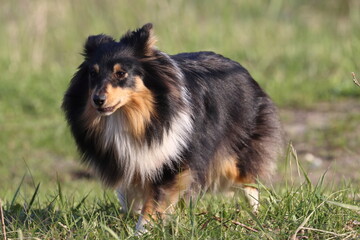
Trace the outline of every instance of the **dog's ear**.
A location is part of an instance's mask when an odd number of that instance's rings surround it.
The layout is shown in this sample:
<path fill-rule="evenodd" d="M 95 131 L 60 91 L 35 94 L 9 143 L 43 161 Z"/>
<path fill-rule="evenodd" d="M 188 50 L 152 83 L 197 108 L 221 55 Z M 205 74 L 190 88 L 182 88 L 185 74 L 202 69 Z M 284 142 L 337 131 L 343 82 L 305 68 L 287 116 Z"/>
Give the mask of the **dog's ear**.
<path fill-rule="evenodd" d="M 103 34 L 98 34 L 100 35 L 95 35 L 89 36 L 85 44 L 84 51 L 84 55 L 88 57 L 92 55 L 92 54 L 101 44 L 110 42 L 114 42 L 115 40 L 111 37 L 107 35 Z"/>
<path fill-rule="evenodd" d="M 155 44 L 157 40 L 153 32 L 153 24 L 151 23 L 147 23 L 142 27 L 136 30 L 131 32 L 131 31 L 127 32 L 120 40 L 120 43 L 123 44 L 127 45 L 133 48 L 135 55 L 140 56 L 151 56 L 153 53 L 155 48 Z"/>

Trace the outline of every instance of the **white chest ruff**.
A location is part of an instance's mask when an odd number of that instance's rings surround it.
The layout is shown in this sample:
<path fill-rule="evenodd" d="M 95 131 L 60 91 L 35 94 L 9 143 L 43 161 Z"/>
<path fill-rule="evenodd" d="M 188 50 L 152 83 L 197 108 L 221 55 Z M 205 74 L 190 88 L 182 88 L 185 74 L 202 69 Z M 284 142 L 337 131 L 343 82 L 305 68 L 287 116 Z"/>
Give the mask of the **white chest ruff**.
<path fill-rule="evenodd" d="M 123 177 L 121 184 L 129 185 L 133 179 L 135 174 L 139 174 L 143 183 L 147 180 L 153 180 L 157 178 L 164 165 L 171 167 L 174 160 L 179 161 L 179 157 L 183 149 L 187 147 L 189 137 L 192 130 L 192 119 L 190 114 L 186 112 L 179 112 L 171 121 L 171 125 L 169 131 L 164 131 L 162 138 L 162 141 L 153 141 L 150 145 L 146 143 L 140 143 L 134 139 L 128 129 L 125 118 L 121 113 L 116 114 L 106 117 L 105 129 L 102 135 L 102 139 L 103 147 L 106 149 L 112 148 L 117 153 L 119 163 L 123 170 Z"/>

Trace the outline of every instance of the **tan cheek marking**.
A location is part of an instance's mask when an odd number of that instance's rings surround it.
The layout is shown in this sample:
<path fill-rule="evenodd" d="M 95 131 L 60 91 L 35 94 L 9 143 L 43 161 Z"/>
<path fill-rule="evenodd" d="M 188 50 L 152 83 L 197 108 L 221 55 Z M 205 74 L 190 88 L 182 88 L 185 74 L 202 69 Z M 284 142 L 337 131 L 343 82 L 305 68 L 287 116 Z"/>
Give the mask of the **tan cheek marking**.
<path fill-rule="evenodd" d="M 111 107 L 119 103 L 120 100 L 121 102 L 119 106 L 119 107 L 126 104 L 129 100 L 129 98 L 132 92 L 132 90 L 124 88 L 118 87 L 114 87 L 110 84 L 107 84 L 106 88 L 105 89 L 107 97 L 105 107 Z"/>
<path fill-rule="evenodd" d="M 130 123 L 132 132 L 135 138 L 140 139 L 145 134 L 146 124 L 151 121 L 151 116 L 155 114 L 154 102 L 154 98 L 150 90 L 145 87 L 141 79 L 138 76 L 136 79 L 136 89 L 130 93 L 129 99 L 127 103 L 122 108 L 129 123 Z"/>

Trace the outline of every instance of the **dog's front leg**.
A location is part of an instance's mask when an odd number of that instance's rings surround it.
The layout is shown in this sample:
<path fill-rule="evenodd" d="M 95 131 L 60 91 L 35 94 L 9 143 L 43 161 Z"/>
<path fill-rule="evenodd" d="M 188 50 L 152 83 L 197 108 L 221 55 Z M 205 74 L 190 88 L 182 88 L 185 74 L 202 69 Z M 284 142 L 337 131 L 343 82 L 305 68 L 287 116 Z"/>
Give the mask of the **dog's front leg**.
<path fill-rule="evenodd" d="M 121 211 L 124 213 L 127 213 L 129 209 L 128 202 L 127 203 L 127 198 L 124 191 L 121 189 L 117 189 L 116 192 L 118 199 L 121 205 L 122 209 Z"/>
<path fill-rule="evenodd" d="M 160 192 L 158 188 L 153 187 L 149 187 L 145 193 L 145 197 L 144 202 L 139 219 L 136 225 L 135 232 L 136 235 L 140 235 L 146 233 L 148 230 L 144 226 L 152 222 L 151 221 L 151 220 L 155 220 L 157 218 L 156 213 L 158 209 L 158 201 L 160 196 Z"/>
<path fill-rule="evenodd" d="M 117 196 L 122 207 L 122 210 L 120 210 L 124 213 L 128 213 L 130 211 L 133 213 L 139 214 L 141 210 L 140 206 L 141 202 L 141 200 L 140 200 L 142 196 L 141 191 L 135 188 L 130 191 L 125 189 L 119 188 L 117 189 L 116 190 Z"/>
<path fill-rule="evenodd" d="M 183 197 L 184 193 L 188 192 L 193 180 L 190 170 L 184 170 L 176 175 L 172 181 L 161 184 L 152 184 L 146 188 L 144 202 L 140 217 L 136 226 L 136 231 L 137 235 L 147 232 L 145 225 L 151 223 L 151 221 L 155 220 L 159 218 L 164 218 L 164 214 L 173 212 L 175 206 L 179 199 Z"/>
<path fill-rule="evenodd" d="M 158 219 L 163 219 L 165 214 L 165 213 L 169 213 L 173 212 L 174 206 L 177 202 L 180 196 L 179 197 L 180 192 L 172 192 L 165 188 L 153 188 L 147 193 L 142 210 L 141 209 L 141 214 L 137 223 L 136 228 L 136 235 L 140 235 L 145 233 L 148 231 L 145 227 L 146 225 L 151 226 L 152 223 Z"/>

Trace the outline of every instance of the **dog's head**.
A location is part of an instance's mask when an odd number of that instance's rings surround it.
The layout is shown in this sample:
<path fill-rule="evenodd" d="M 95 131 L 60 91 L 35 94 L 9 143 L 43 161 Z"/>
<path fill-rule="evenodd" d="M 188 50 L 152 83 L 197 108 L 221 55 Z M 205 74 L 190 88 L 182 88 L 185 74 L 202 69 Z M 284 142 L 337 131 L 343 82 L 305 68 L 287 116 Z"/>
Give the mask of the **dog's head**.
<path fill-rule="evenodd" d="M 151 98 L 151 94 L 145 86 L 143 81 L 144 73 L 141 63 L 142 59 L 151 58 L 155 50 L 154 45 L 156 42 L 152 32 L 152 24 L 149 23 L 134 31 L 130 31 L 121 38 L 119 42 L 115 41 L 112 37 L 103 34 L 99 35 L 91 36 L 86 41 L 84 53 L 85 59 L 84 66 L 89 83 L 89 101 L 94 110 L 101 115 L 110 115 L 120 108 L 124 106 L 135 104 L 147 104 L 141 101 Z"/>

